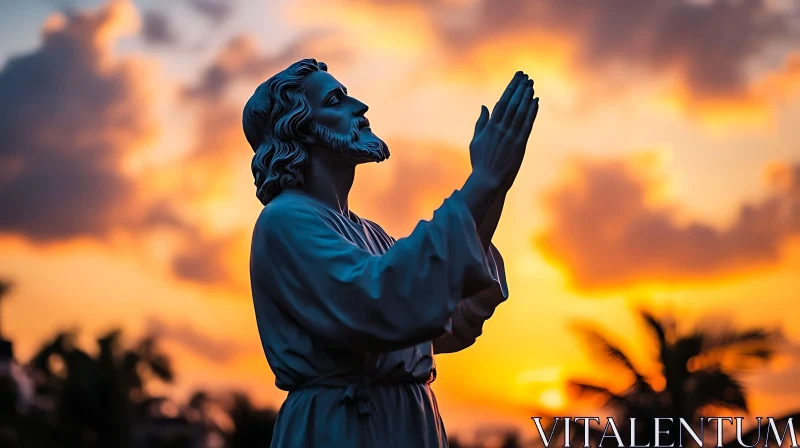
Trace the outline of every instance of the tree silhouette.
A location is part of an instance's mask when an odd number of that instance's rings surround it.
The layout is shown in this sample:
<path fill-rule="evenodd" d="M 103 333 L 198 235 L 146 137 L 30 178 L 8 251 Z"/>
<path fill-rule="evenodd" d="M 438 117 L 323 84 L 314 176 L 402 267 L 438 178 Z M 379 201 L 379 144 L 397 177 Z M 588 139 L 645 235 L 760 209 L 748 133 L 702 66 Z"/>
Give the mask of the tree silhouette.
<path fill-rule="evenodd" d="M 136 448 L 143 446 L 158 448 L 198 447 L 205 446 L 209 436 L 215 436 L 231 448 L 269 445 L 277 414 L 276 410 L 256 408 L 244 393 L 234 393 L 224 399 L 213 398 L 206 391 L 197 391 L 183 405 L 178 405 L 167 398 L 150 394 L 147 385 L 152 382 L 173 383 L 173 372 L 169 358 L 157 349 L 155 337 L 146 337 L 127 347 L 123 347 L 121 330 L 112 330 L 98 338 L 96 353 L 90 353 L 76 346 L 77 331 L 62 331 L 46 342 L 24 366 L 24 371 L 34 386 L 34 401 L 25 412 L 20 412 L 18 387 L 6 364 L 11 364 L 10 342 L 0 338 L 0 446 L 31 447 L 87 448 L 95 447 Z M 0 281 L 0 305 L 11 289 L 11 282 Z M 228 418 L 230 429 L 223 431 L 218 423 L 220 418 Z"/>
<path fill-rule="evenodd" d="M 675 321 L 667 318 L 661 320 L 641 309 L 639 315 L 648 331 L 656 353 L 655 363 L 658 367 L 659 374 L 649 378 L 636 368 L 630 357 L 616 344 L 600 332 L 586 325 L 578 325 L 579 330 L 597 352 L 602 353 L 610 365 L 620 368 L 632 378 L 630 385 L 622 391 L 613 391 L 605 386 L 573 379 L 567 384 L 576 397 L 600 397 L 603 401 L 602 405 L 612 411 L 621 419 L 617 427 L 626 439 L 630 433 L 630 417 L 636 417 L 636 444 L 654 443 L 654 417 L 672 418 L 675 423 L 669 434 L 662 437 L 662 444 L 676 443 L 677 423 L 680 417 L 688 423 L 696 423 L 706 410 L 712 408 L 746 413 L 749 411 L 744 388 L 735 375 L 744 367 L 767 362 L 774 353 L 773 345 L 779 333 L 758 328 L 741 331 L 725 328 L 715 330 L 699 328 L 683 333 L 677 331 Z M 603 431 L 590 427 L 590 439 L 600 442 Z M 572 431 L 573 437 L 582 438 L 584 430 L 579 423 L 580 430 Z"/>
<path fill-rule="evenodd" d="M 274 426 L 278 413 L 271 409 L 262 409 L 254 407 L 248 397 L 242 393 L 234 393 L 232 397 L 232 402 L 228 408 L 228 413 L 234 426 L 233 430 L 225 434 L 225 438 L 228 448 L 247 448 L 257 446 L 263 446 L 268 441 L 272 439 Z"/>
<path fill-rule="evenodd" d="M 13 351 L 13 347 L 10 341 L 4 340 L 2 332 L 2 314 L 0 313 L 0 446 L 12 446 L 18 437 L 18 433 L 16 427 L 19 426 L 19 420 L 17 406 L 19 394 L 19 390 L 12 373 Z M 12 284 L 8 281 L 0 280 L 0 311 L 2 310 L 2 305 L 8 294 L 11 289 Z"/>
<path fill-rule="evenodd" d="M 171 383 L 173 376 L 168 358 L 156 350 L 154 338 L 145 338 L 131 348 L 122 348 L 120 341 L 121 333 L 115 329 L 99 339 L 97 356 L 92 356 L 74 345 L 75 333 L 61 332 L 50 342 L 44 345 L 28 364 L 27 368 L 36 386 L 37 395 L 48 403 L 55 417 L 58 436 L 64 447 L 111 446 L 123 448 L 129 446 L 132 426 L 142 415 L 141 409 L 153 398 L 147 393 L 145 385 L 148 380 L 154 379 Z"/>

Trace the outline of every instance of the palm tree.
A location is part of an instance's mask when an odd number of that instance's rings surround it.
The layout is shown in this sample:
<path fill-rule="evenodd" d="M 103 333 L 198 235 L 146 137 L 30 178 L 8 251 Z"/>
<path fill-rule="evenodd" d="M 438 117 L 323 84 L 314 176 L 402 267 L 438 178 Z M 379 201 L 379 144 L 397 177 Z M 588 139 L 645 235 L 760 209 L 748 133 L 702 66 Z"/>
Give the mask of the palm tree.
<path fill-rule="evenodd" d="M 682 418 L 689 422 L 696 422 L 710 406 L 748 413 L 744 388 L 735 375 L 741 366 L 768 361 L 774 353 L 773 343 L 778 333 L 759 328 L 737 331 L 726 328 L 716 332 L 699 328 L 687 333 L 679 333 L 672 319 L 659 319 L 640 309 L 639 314 L 650 334 L 657 350 L 656 360 L 660 378 L 647 378 L 621 348 L 601 333 L 587 326 L 577 327 L 611 364 L 624 370 L 633 380 L 623 391 L 613 391 L 606 386 L 575 380 L 568 382 L 577 397 L 593 396 L 603 398 L 603 406 L 610 408 L 622 419 L 618 428 L 621 434 L 630 434 L 629 417 L 637 417 L 637 444 L 647 444 L 654 433 L 654 417 L 666 417 L 675 422 Z M 590 436 L 599 442 L 602 431 L 590 427 Z M 664 388 L 654 387 L 655 379 L 659 379 Z M 582 437 L 583 429 L 571 433 L 577 437 Z M 664 435 L 664 445 L 674 441 Z"/>
<path fill-rule="evenodd" d="M 145 338 L 130 348 L 123 349 L 120 344 L 121 332 L 115 329 L 98 340 L 99 351 L 94 357 L 74 345 L 75 334 L 71 332 L 61 332 L 50 342 L 44 345 L 28 364 L 27 368 L 36 385 L 38 396 L 54 415 L 59 439 L 63 441 L 61 446 L 106 446 L 125 447 L 129 445 L 132 424 L 140 416 L 138 411 L 142 405 L 152 399 L 145 387 L 148 380 L 153 379 L 171 383 L 173 376 L 168 358 L 156 350 L 154 338 Z"/>

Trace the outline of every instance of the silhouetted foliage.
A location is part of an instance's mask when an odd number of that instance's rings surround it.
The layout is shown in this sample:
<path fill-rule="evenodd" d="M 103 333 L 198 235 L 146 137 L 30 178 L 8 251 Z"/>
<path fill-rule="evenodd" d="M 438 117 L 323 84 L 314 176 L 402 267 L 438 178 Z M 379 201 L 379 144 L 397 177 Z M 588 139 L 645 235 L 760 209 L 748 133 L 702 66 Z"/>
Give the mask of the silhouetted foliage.
<path fill-rule="evenodd" d="M 115 330 L 98 339 L 98 353 L 93 356 L 74 345 L 75 334 L 66 332 L 59 333 L 51 342 L 44 345 L 28 364 L 27 369 L 35 384 L 37 396 L 49 405 L 57 436 L 65 447 L 114 446 L 124 448 L 130 445 L 132 426 L 145 416 L 142 411 L 153 398 L 147 393 L 146 383 L 152 379 L 171 383 L 173 375 L 168 358 L 155 349 L 155 341 L 151 338 L 143 339 L 130 348 L 123 348 L 120 341 L 121 333 Z"/>
<path fill-rule="evenodd" d="M 273 435 L 273 430 L 278 413 L 270 409 L 261 409 L 254 407 L 247 396 L 241 393 L 236 393 L 233 397 L 233 402 L 228 411 L 234 427 L 232 431 L 225 433 L 225 439 L 229 448 L 243 448 L 257 446 L 264 443 L 265 440 L 271 440 Z"/>
<path fill-rule="evenodd" d="M 636 444 L 653 443 L 654 417 L 672 418 L 675 423 L 680 418 L 697 423 L 707 409 L 749 412 L 744 387 L 735 376 L 740 368 L 768 361 L 774 353 L 773 345 L 779 333 L 758 328 L 741 331 L 725 328 L 715 330 L 699 328 L 683 333 L 678 332 L 674 321 L 668 318 L 660 319 L 645 311 L 639 311 L 640 316 L 651 337 L 660 377 L 648 378 L 637 369 L 629 356 L 606 336 L 590 326 L 579 326 L 580 332 L 587 338 L 595 352 L 603 353 L 607 362 L 627 373 L 632 379 L 630 385 L 622 391 L 613 391 L 607 387 L 589 382 L 573 380 L 568 384 L 576 397 L 594 397 L 602 399 L 603 405 L 619 417 L 618 427 L 620 434 L 630 434 L 629 418 L 636 417 Z M 603 431 L 590 427 L 590 438 L 596 443 L 600 442 Z M 662 436 L 662 444 L 668 445 L 677 441 L 672 438 L 678 431 L 671 431 L 669 435 Z M 584 430 L 581 424 L 575 424 L 581 429 L 571 432 L 574 440 L 582 439 Z M 560 435 L 563 425 L 558 425 L 555 432 Z M 654 382 L 662 385 L 657 388 L 653 386 Z"/>

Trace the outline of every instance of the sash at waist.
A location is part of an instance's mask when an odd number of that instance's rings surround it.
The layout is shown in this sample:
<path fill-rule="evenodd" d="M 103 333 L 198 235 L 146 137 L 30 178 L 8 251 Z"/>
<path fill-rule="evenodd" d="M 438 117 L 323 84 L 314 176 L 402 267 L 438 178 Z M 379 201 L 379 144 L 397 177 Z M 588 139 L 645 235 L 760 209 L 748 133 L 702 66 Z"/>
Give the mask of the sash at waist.
<path fill-rule="evenodd" d="M 325 376 L 315 378 L 299 386 L 292 388 L 289 392 L 290 394 L 295 391 L 317 387 L 330 388 L 337 388 L 344 389 L 341 403 L 357 406 L 359 416 L 367 416 L 370 414 L 368 405 L 369 403 L 369 389 L 378 387 L 405 384 L 427 385 L 436 377 L 433 372 L 427 380 L 371 377 L 367 375 Z"/>

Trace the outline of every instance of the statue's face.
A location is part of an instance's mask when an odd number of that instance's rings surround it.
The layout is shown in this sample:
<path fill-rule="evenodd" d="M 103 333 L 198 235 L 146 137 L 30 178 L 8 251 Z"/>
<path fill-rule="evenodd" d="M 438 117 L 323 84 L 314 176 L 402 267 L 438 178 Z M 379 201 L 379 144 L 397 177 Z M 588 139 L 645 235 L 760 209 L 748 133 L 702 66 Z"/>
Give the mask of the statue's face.
<path fill-rule="evenodd" d="M 387 145 L 373 133 L 364 114 L 368 111 L 368 106 L 355 98 L 347 95 L 347 89 L 331 75 L 324 71 L 315 71 L 310 73 L 304 78 L 305 94 L 313 112 L 313 120 L 312 131 L 317 139 L 318 144 L 351 159 L 357 163 L 373 161 L 381 161 L 389 157 L 389 153 Z"/>

